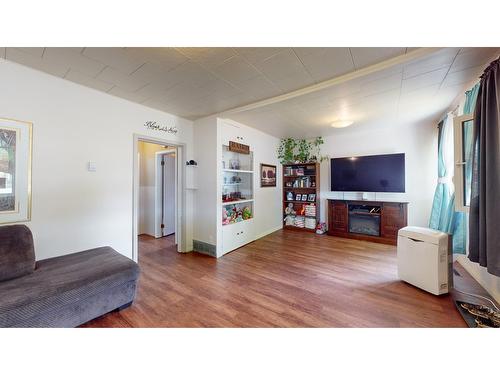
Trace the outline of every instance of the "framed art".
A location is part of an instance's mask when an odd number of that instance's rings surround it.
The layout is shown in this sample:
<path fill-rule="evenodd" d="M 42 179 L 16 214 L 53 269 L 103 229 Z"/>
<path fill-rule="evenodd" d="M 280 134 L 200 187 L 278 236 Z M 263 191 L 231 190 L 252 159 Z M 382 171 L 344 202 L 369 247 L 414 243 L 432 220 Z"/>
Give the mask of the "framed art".
<path fill-rule="evenodd" d="M 12 119 L 0 118 L 0 224 L 27 221 L 31 220 L 31 172 L 32 150 L 32 123 Z"/>
<path fill-rule="evenodd" d="M 308 201 L 310 202 L 314 202 L 316 199 L 316 194 L 309 194 L 308 197 Z"/>
<path fill-rule="evenodd" d="M 277 167 L 274 165 L 262 164 L 261 162 L 260 166 L 261 186 L 262 187 L 276 187 L 276 173 Z"/>
<path fill-rule="evenodd" d="M 302 201 L 307 201 L 307 194 L 303 194 L 302 197 Z"/>
<path fill-rule="evenodd" d="M 302 199 L 302 194 L 298 194 L 297 192 L 295 199 L 297 201 L 301 201 Z"/>

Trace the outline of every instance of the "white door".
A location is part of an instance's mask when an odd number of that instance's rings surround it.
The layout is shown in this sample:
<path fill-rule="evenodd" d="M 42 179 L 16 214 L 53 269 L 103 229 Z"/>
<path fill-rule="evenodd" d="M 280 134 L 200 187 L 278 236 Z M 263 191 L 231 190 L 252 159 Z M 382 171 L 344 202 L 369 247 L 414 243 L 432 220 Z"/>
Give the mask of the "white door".
<path fill-rule="evenodd" d="M 163 185 L 163 211 L 161 228 L 162 226 L 162 236 L 167 236 L 175 233 L 176 191 L 176 162 L 175 153 L 162 154 Z"/>

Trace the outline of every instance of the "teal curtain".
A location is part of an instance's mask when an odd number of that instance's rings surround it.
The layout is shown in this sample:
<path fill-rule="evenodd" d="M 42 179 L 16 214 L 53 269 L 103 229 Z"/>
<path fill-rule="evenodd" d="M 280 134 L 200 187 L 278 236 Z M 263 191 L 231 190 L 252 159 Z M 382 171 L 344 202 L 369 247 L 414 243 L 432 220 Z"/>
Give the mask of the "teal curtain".
<path fill-rule="evenodd" d="M 451 181 L 447 167 L 447 163 L 449 166 L 449 160 L 445 160 L 446 157 L 450 158 L 450 151 L 449 147 L 453 147 L 451 138 L 453 129 L 451 114 L 447 114 L 444 120 L 439 124 L 438 147 L 438 181 L 435 192 L 433 202 L 429 224 L 430 228 L 445 232 L 452 233 L 455 224 L 454 219 L 454 195 L 452 194 Z"/>
<path fill-rule="evenodd" d="M 464 212 L 455 212 L 455 194 L 450 192 L 450 187 L 446 178 L 447 174 L 446 166 L 443 155 L 445 151 L 443 147 L 454 147 L 446 141 L 446 126 L 452 126 L 446 123 L 450 115 L 448 114 L 440 127 L 438 151 L 438 184 L 435 192 L 429 227 L 438 230 L 452 234 L 453 245 L 453 253 L 462 254 L 466 254 L 466 236 L 467 230 L 465 216 Z M 464 114 L 469 114 L 473 112 L 480 84 L 476 84 L 473 88 L 465 93 L 466 98 L 464 106 Z M 469 155 L 471 155 L 472 139 L 472 126 L 464 127 L 464 139 L 465 155 Z M 466 183 L 470 183 L 472 175 L 471 163 L 466 163 Z M 469 156 L 465 160 L 471 160 Z"/>
<path fill-rule="evenodd" d="M 477 83 L 473 88 L 465 92 L 466 99 L 465 102 L 464 107 L 464 111 L 463 109 L 464 114 L 469 114 L 473 113 L 475 106 L 479 89 L 480 83 Z"/>

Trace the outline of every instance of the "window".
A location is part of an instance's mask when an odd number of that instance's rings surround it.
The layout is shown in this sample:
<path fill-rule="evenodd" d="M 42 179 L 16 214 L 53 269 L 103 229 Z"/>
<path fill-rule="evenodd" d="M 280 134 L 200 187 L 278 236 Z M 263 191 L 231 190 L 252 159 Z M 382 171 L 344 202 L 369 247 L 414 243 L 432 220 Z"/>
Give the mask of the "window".
<path fill-rule="evenodd" d="M 455 196 L 455 210 L 458 211 L 468 212 L 469 210 L 471 189 L 472 171 L 472 144 L 473 122 L 473 115 L 469 114 L 456 117 L 454 120 L 454 155 L 455 169 L 454 174 Z"/>

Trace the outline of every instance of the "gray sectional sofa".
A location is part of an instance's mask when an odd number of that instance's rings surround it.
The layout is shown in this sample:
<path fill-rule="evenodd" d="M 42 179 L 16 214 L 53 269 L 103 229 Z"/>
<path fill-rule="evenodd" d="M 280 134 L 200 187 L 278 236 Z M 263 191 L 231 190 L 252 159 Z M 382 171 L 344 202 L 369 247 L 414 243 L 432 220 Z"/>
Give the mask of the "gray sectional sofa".
<path fill-rule="evenodd" d="M 9 226 L 0 226 L 0 327 L 75 327 L 111 311 L 129 306 L 134 299 L 139 269 L 136 263 L 109 247 L 103 247 L 35 262 L 32 234 L 25 225 L 11 225 Z"/>

